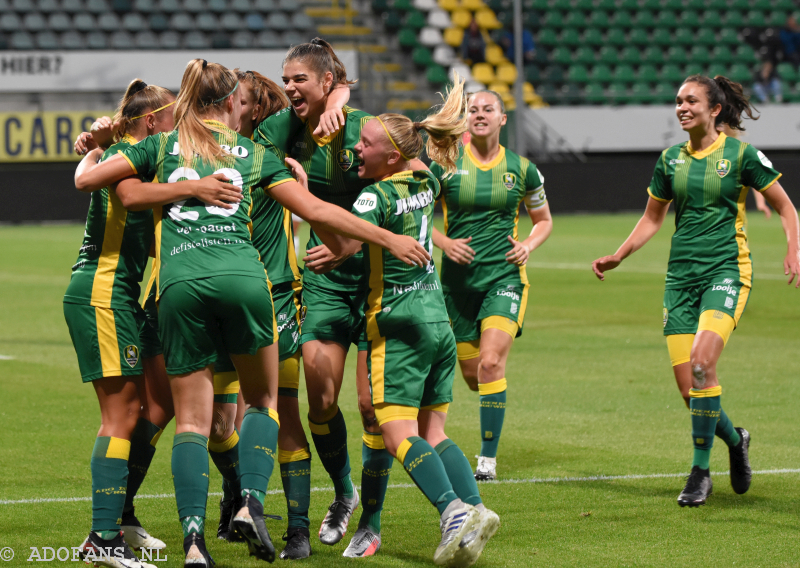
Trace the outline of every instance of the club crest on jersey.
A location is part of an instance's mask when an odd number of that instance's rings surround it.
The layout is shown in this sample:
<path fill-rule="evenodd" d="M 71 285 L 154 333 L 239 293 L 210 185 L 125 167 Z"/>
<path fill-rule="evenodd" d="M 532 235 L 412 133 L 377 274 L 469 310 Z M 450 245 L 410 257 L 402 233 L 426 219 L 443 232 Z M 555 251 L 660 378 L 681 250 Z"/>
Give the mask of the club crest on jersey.
<path fill-rule="evenodd" d="M 133 368 L 135 367 L 139 360 L 139 350 L 137 346 L 133 345 L 129 345 L 124 348 L 124 356 L 125 360 L 130 367 Z"/>
<path fill-rule="evenodd" d="M 345 149 L 340 151 L 337 155 L 337 162 L 340 167 L 343 171 L 348 171 L 352 166 L 354 162 L 354 156 L 352 151 Z"/>
<path fill-rule="evenodd" d="M 515 187 L 517 178 L 515 174 L 506 172 L 508 173 L 503 173 L 502 180 L 503 185 L 508 189 L 506 190 L 511 190 Z"/>
<path fill-rule="evenodd" d="M 730 171 L 731 165 L 730 161 L 726 159 L 721 159 L 716 162 L 715 168 L 716 172 L 720 177 L 720 178 L 724 178 Z"/>

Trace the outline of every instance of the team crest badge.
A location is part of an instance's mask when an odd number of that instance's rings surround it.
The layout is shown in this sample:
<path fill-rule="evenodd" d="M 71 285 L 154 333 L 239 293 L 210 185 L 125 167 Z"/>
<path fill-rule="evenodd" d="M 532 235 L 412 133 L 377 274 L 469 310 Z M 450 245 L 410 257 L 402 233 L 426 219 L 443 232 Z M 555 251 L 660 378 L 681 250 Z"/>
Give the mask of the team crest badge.
<path fill-rule="evenodd" d="M 516 183 L 516 175 L 508 172 L 503 174 L 502 179 L 503 185 L 508 189 L 506 190 L 511 190 L 515 187 Z"/>
<path fill-rule="evenodd" d="M 139 360 L 139 350 L 137 346 L 133 345 L 129 345 L 124 348 L 124 354 L 125 360 L 131 368 L 134 368 L 137 364 Z"/>
<path fill-rule="evenodd" d="M 717 161 L 715 166 L 716 172 L 722 179 L 729 173 L 731 165 L 730 161 L 726 159 L 722 159 Z"/>
<path fill-rule="evenodd" d="M 340 167 L 343 171 L 348 171 L 352 166 L 354 162 L 354 156 L 352 151 L 346 149 L 340 151 L 337 156 L 337 162 Z"/>
<path fill-rule="evenodd" d="M 668 320 L 668 311 L 666 307 L 664 307 L 663 310 L 663 326 L 666 327 Z"/>

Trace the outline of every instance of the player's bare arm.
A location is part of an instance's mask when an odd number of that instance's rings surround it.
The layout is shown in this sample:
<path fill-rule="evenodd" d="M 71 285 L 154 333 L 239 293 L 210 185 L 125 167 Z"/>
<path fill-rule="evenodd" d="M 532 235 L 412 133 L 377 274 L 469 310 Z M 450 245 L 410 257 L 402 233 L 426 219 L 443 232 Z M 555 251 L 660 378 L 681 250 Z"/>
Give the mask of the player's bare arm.
<path fill-rule="evenodd" d="M 780 184 L 776 182 L 762 192 L 765 199 L 779 214 L 787 240 L 787 252 L 784 262 L 785 275 L 789 276 L 788 285 L 796 279 L 795 288 L 800 288 L 800 225 L 796 208 Z"/>

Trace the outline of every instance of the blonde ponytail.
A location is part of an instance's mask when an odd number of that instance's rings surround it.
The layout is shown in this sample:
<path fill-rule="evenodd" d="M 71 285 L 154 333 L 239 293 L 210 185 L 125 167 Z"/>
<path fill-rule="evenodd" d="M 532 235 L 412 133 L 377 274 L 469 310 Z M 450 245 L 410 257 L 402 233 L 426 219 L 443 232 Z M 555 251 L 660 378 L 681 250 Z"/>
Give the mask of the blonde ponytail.
<path fill-rule="evenodd" d="M 113 117 L 113 122 L 120 124 L 114 136 L 114 141 L 118 142 L 127 134 L 134 123 L 149 113 L 162 108 L 174 98 L 173 92 L 159 86 L 149 85 L 141 79 L 137 78 L 130 83 L 117 108 Z"/>

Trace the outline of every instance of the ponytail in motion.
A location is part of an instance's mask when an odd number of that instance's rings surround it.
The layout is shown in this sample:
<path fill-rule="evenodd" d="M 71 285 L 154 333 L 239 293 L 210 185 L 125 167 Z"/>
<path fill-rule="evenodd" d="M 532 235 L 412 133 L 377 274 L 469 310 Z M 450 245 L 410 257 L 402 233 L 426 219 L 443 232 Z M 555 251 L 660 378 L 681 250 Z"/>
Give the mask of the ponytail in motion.
<path fill-rule="evenodd" d="M 155 85 L 149 85 L 137 77 L 130 83 L 117 108 L 112 121 L 120 124 L 114 136 L 114 141 L 118 142 L 126 135 L 132 125 L 149 113 L 161 109 L 170 103 L 174 96 L 169 90 Z"/>
<path fill-rule="evenodd" d="M 308 43 L 300 44 L 291 48 L 287 53 L 281 65 L 284 66 L 289 62 L 297 60 L 301 61 L 307 65 L 321 78 L 328 72 L 332 73 L 333 79 L 331 90 L 338 84 L 343 84 L 348 85 L 356 82 L 347 80 L 347 73 L 344 65 L 335 53 L 331 45 L 326 41 L 318 37 Z"/>
<path fill-rule="evenodd" d="M 253 92 L 256 105 L 260 105 L 260 110 L 254 122 L 254 127 L 261 123 L 265 118 L 274 114 L 290 105 L 288 98 L 283 89 L 270 79 L 255 71 L 242 71 L 238 68 L 233 70 L 241 84 L 248 86 Z"/>
<path fill-rule="evenodd" d="M 223 158 L 231 155 L 222 149 L 211 132 L 225 133 L 222 128 L 203 122 L 203 118 L 215 109 L 221 109 L 229 97 L 234 94 L 238 86 L 238 80 L 232 71 L 217 63 L 208 63 L 202 59 L 194 59 L 188 63 L 181 82 L 180 90 L 175 106 L 175 127 L 178 131 L 178 138 L 181 155 L 187 162 L 191 162 L 197 153 L 203 161 L 210 162 L 215 158 Z"/>
<path fill-rule="evenodd" d="M 430 115 L 420 122 L 414 122 L 403 115 L 391 113 L 382 114 L 377 117 L 384 127 L 391 142 L 400 153 L 403 159 L 410 160 L 420 156 L 423 146 L 423 139 L 420 131 L 427 131 L 428 137 L 425 149 L 429 158 L 445 167 L 447 175 L 452 175 L 455 171 L 459 152 L 458 147 L 463 133 L 467 131 L 467 120 L 464 110 L 465 105 L 464 88 L 465 82 L 455 73 L 454 85 L 443 98 L 444 102 L 436 113 Z"/>
<path fill-rule="evenodd" d="M 757 120 L 759 116 L 754 116 L 753 112 L 758 110 L 750 102 L 749 97 L 744 94 L 742 85 L 732 81 L 724 76 L 718 75 L 712 79 L 702 75 L 696 74 L 687 78 L 683 83 L 695 82 L 705 86 L 710 109 L 719 104 L 723 108 L 716 118 L 715 125 L 725 124 L 732 130 L 744 131 L 746 129 L 742 126 L 743 114 L 753 120 Z"/>

